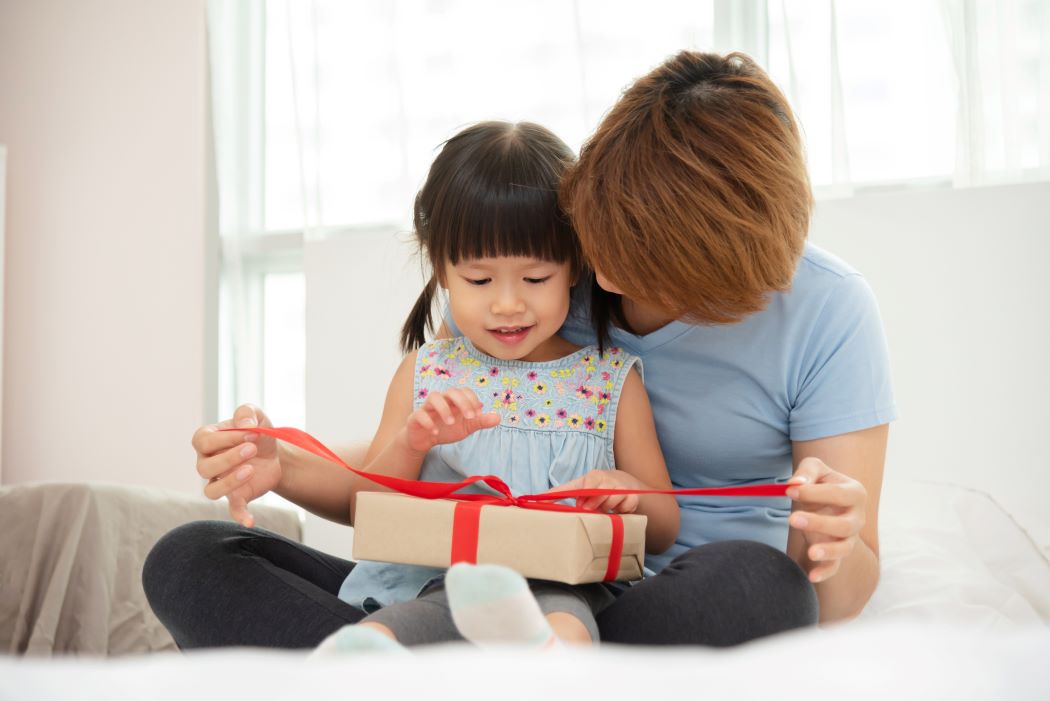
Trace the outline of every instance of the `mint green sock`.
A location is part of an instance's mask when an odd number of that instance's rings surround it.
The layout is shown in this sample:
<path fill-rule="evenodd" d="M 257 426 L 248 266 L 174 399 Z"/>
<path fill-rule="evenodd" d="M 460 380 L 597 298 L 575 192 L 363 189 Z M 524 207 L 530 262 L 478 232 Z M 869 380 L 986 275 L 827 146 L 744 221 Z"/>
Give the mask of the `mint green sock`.
<path fill-rule="evenodd" d="M 450 568 L 445 579 L 446 591 L 453 620 L 461 634 L 468 640 L 480 646 L 511 644 L 541 647 L 556 645 L 558 641 L 528 586 L 527 581 L 518 573 L 506 567 L 495 565 L 472 565 L 460 563 Z"/>
<path fill-rule="evenodd" d="M 378 630 L 368 625 L 346 625 L 324 639 L 311 655 L 318 656 L 367 653 L 386 653 L 403 654 L 408 653 L 408 649 Z"/>

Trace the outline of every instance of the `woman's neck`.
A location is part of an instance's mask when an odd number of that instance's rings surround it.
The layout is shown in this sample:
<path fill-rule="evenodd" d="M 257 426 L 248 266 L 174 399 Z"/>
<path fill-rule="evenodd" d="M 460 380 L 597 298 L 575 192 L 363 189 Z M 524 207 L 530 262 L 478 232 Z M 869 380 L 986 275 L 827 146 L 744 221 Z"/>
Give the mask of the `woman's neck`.
<path fill-rule="evenodd" d="M 623 297 L 622 302 L 624 317 L 636 335 L 643 336 L 653 332 L 676 320 L 676 317 L 665 311 L 651 305 Z"/>

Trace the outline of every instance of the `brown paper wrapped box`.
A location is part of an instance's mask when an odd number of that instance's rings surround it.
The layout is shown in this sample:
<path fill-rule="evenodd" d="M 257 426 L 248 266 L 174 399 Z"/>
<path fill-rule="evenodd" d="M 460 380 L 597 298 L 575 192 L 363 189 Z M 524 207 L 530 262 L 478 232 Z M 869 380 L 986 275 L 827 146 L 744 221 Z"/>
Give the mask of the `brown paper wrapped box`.
<path fill-rule="evenodd" d="M 611 518 L 601 514 L 546 511 L 488 504 L 480 513 L 477 559 L 478 564 L 498 564 L 508 566 L 526 577 L 576 584 L 603 581 L 607 569 L 612 530 Z M 426 499 L 386 492 L 361 492 L 357 495 L 353 550 L 354 559 L 443 567 L 450 566 L 453 514 L 457 502 L 445 499 Z M 621 515 L 624 527 L 623 550 L 617 579 L 627 581 L 641 578 L 644 558 L 645 515 Z"/>

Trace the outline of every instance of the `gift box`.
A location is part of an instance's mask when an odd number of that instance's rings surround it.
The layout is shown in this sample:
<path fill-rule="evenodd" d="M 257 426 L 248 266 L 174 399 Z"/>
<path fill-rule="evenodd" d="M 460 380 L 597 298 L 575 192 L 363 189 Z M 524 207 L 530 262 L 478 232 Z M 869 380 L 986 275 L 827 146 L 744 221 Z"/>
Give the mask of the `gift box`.
<path fill-rule="evenodd" d="M 618 515 L 623 525 L 622 550 L 616 575 L 610 578 L 609 558 L 614 532 L 613 518 L 606 514 L 574 511 L 552 511 L 497 504 L 478 505 L 449 499 L 427 499 L 386 492 L 358 492 L 356 504 L 353 551 L 354 559 L 443 567 L 459 561 L 505 565 L 527 577 L 576 584 L 613 579 L 626 581 L 642 578 L 646 517 L 642 515 Z"/>

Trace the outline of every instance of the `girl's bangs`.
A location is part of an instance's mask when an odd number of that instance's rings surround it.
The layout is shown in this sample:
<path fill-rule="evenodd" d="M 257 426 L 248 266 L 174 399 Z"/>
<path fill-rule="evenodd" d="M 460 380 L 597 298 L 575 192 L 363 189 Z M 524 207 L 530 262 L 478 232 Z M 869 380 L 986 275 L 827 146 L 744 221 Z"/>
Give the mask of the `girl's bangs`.
<path fill-rule="evenodd" d="M 570 262 L 575 266 L 579 260 L 578 243 L 569 223 L 557 205 L 557 191 L 533 186 L 511 184 L 504 186 L 498 193 L 488 192 L 476 197 L 468 197 L 459 210 L 459 216 L 452 218 L 446 232 L 432 232 L 432 254 L 442 255 L 451 264 L 478 258 L 508 256 L 521 256 L 556 262 Z M 440 239 L 445 245 L 434 246 Z"/>

